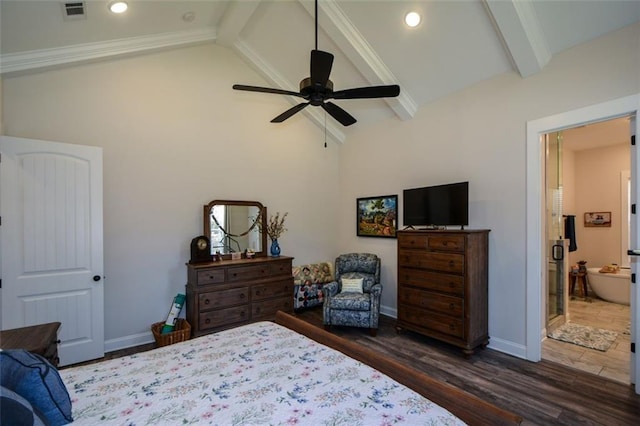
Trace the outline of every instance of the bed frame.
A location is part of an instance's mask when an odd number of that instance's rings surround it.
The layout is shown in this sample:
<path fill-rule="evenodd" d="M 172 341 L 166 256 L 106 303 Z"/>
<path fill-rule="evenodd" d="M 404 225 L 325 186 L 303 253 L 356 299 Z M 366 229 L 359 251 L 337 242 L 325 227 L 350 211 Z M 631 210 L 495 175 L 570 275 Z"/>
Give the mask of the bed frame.
<path fill-rule="evenodd" d="M 376 369 L 446 409 L 470 425 L 518 425 L 524 420 L 520 416 L 513 414 L 449 384 L 434 379 L 419 371 L 404 365 L 390 358 L 372 350 L 325 331 L 289 314 L 279 311 L 276 315 L 275 322 L 345 354 Z"/>

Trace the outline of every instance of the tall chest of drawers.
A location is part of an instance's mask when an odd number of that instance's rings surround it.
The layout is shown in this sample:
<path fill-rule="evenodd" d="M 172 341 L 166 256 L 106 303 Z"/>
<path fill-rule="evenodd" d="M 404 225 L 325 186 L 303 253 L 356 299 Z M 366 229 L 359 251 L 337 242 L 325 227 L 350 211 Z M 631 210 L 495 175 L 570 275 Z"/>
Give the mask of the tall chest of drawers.
<path fill-rule="evenodd" d="M 401 231 L 397 232 L 398 242 L 398 309 L 397 330 L 407 329 L 461 347 L 466 356 L 471 355 L 478 346 L 486 346 L 489 340 L 488 329 L 488 230 L 426 230 L 424 231 Z"/>
<path fill-rule="evenodd" d="M 282 257 L 264 257 L 251 259 L 231 260 L 201 264 L 188 264 L 188 281 L 186 287 L 187 304 L 186 317 L 192 328 L 192 333 L 195 337 L 239 325 L 262 320 L 273 320 L 277 311 L 293 312 L 293 292 L 292 257 L 280 256 Z"/>

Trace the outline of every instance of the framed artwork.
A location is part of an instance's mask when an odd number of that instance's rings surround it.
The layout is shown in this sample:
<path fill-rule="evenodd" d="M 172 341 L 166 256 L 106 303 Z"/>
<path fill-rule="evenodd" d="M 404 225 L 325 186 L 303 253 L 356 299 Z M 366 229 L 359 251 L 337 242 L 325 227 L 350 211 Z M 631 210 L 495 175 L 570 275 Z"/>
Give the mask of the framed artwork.
<path fill-rule="evenodd" d="M 611 212 L 586 212 L 584 215 L 584 227 L 611 227 Z"/>
<path fill-rule="evenodd" d="M 357 198 L 357 236 L 373 237 L 396 238 L 397 224 L 397 195 L 382 196 L 362 198 Z"/>

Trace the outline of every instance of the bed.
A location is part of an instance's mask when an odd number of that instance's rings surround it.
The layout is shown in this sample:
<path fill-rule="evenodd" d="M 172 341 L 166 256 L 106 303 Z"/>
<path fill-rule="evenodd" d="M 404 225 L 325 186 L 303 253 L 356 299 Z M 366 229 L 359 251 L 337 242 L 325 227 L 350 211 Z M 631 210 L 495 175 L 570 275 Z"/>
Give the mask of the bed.
<path fill-rule="evenodd" d="M 288 314 L 278 312 L 275 322 L 257 322 L 142 353 L 92 364 L 62 369 L 60 373 L 71 398 L 74 425 L 207 424 L 234 425 L 325 424 L 339 425 L 432 424 L 453 425 L 466 424 L 520 424 L 521 418 L 361 346 L 326 332 Z"/>

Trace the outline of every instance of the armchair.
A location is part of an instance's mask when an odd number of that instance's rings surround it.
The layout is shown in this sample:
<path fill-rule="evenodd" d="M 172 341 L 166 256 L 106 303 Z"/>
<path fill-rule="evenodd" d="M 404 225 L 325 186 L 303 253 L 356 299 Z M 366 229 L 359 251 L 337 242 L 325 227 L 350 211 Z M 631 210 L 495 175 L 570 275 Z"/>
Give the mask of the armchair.
<path fill-rule="evenodd" d="M 369 328 L 371 335 L 375 336 L 377 332 L 380 306 L 380 299 L 382 288 L 380 281 L 380 272 L 381 260 L 377 255 L 368 253 L 351 253 L 338 256 L 335 262 L 335 281 L 323 286 L 323 322 L 325 330 L 329 330 L 332 325 L 337 325 Z M 362 292 L 343 291 L 343 279 L 355 279 L 362 278 Z"/>

